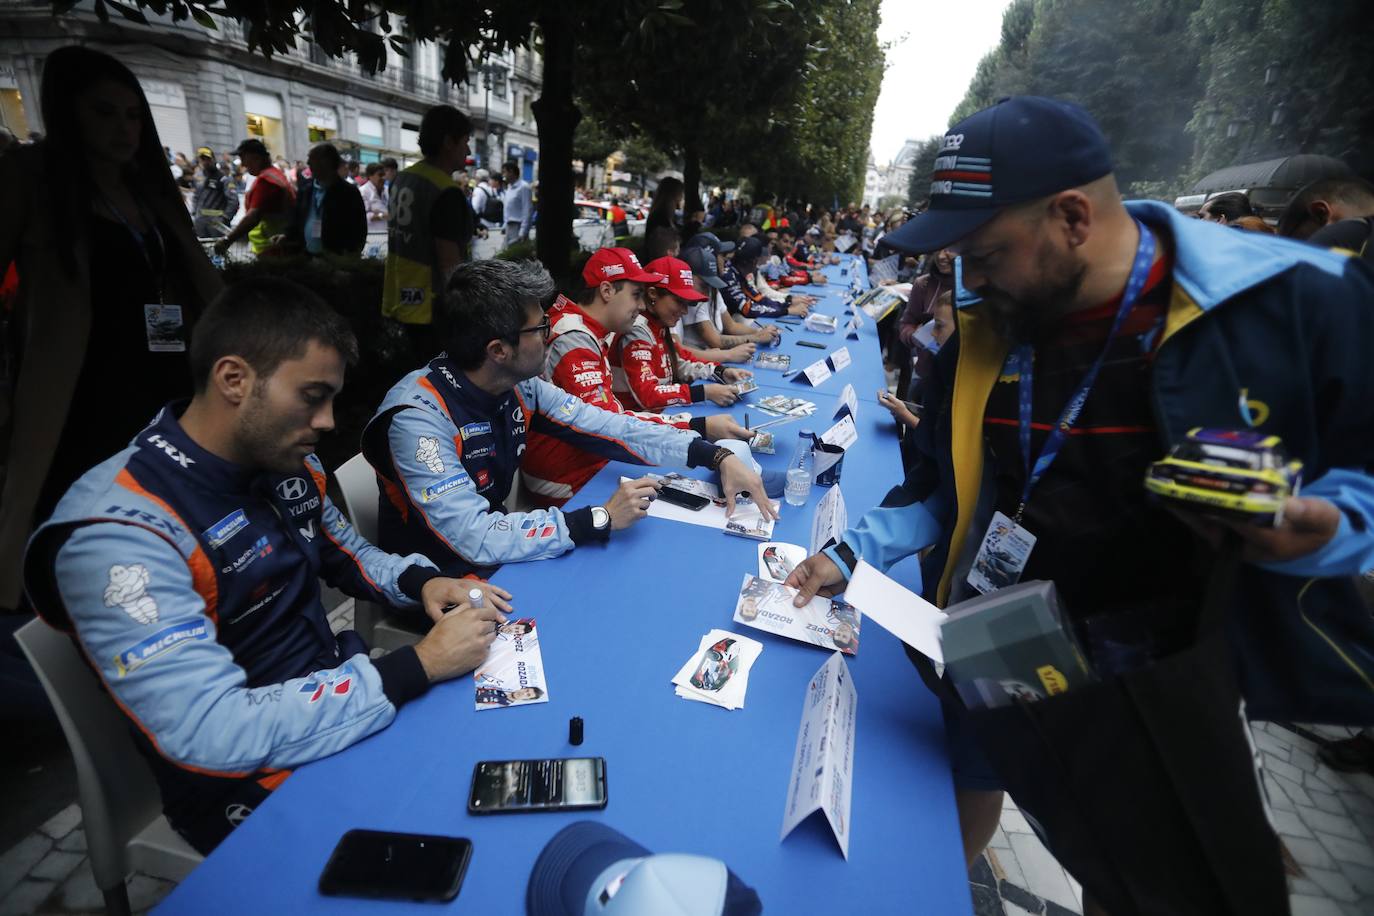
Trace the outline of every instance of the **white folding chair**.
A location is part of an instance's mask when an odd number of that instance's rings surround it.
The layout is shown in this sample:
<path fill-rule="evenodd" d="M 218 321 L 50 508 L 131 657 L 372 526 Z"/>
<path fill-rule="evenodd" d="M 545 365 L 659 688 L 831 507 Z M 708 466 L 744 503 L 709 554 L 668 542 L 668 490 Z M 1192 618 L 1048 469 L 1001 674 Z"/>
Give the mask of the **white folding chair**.
<path fill-rule="evenodd" d="M 127 718 L 115 705 L 68 636 L 35 619 L 18 630 L 15 635 L 55 709 L 72 753 L 77 773 L 80 804 L 93 874 L 110 914 L 128 914 L 130 906 L 124 879 L 137 870 L 180 882 L 202 861 L 202 856 L 173 830 L 162 813 L 161 797 L 150 767 L 135 745 Z"/>
<path fill-rule="evenodd" d="M 343 502 L 343 509 L 360 535 L 375 545 L 378 537 L 379 493 L 375 472 L 360 452 L 351 458 L 335 471 Z M 354 628 L 369 647 L 389 651 L 418 642 L 425 632 L 382 604 L 355 599 L 354 612 Z"/>

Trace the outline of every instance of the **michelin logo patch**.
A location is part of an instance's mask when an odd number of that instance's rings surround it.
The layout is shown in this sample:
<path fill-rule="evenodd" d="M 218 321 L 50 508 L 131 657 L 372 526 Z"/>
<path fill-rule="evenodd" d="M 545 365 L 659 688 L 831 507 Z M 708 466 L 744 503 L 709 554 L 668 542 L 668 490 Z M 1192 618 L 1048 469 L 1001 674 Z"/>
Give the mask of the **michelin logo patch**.
<path fill-rule="evenodd" d="M 125 566 L 116 564 L 109 568 L 109 581 L 103 593 L 103 602 L 106 607 L 120 606 L 135 622 L 146 625 L 158 621 L 158 607 L 155 600 L 146 591 L 151 575 L 143 564 Z"/>
<path fill-rule="evenodd" d="M 465 441 L 472 437 L 482 435 L 490 435 L 492 430 L 490 422 L 479 422 L 467 424 L 463 426 L 460 431 L 461 437 Z"/>
<path fill-rule="evenodd" d="M 465 487 L 471 487 L 471 479 L 465 471 L 460 470 L 453 475 L 425 488 L 422 494 L 422 498 L 426 503 L 434 501 L 457 489 Z"/>
<path fill-rule="evenodd" d="M 165 628 L 116 655 L 114 661 L 119 676 L 123 677 L 157 657 L 165 654 L 189 642 L 209 639 L 208 625 L 203 620 L 187 623 L 175 624 Z"/>
<path fill-rule="evenodd" d="M 204 531 L 203 534 L 212 548 L 220 547 L 229 540 L 237 533 L 247 527 L 249 523 L 243 510 L 240 508 L 217 522 Z"/>
<path fill-rule="evenodd" d="M 422 436 L 418 439 L 415 459 L 423 464 L 433 473 L 443 473 L 445 469 L 439 450 L 439 440 L 435 437 Z"/>

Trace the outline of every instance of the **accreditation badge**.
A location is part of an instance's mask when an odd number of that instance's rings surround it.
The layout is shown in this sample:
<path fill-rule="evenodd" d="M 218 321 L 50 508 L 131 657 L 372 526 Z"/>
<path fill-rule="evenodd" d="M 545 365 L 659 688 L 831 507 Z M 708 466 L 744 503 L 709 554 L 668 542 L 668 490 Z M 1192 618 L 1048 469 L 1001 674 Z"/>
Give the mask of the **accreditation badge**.
<path fill-rule="evenodd" d="M 966 581 L 980 593 L 987 594 L 1017 583 L 1022 575 L 1036 540 L 1033 534 L 999 511 L 995 512 L 985 534 Z"/>
<path fill-rule="evenodd" d="M 186 352 L 186 330 L 184 325 L 182 305 L 150 303 L 144 305 L 145 328 L 149 352 Z"/>

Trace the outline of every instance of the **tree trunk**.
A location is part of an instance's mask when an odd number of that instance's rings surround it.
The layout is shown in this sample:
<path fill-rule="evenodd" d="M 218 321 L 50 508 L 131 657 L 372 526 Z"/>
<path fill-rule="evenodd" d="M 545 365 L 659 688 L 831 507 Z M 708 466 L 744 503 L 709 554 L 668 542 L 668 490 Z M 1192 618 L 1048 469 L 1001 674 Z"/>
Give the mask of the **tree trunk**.
<path fill-rule="evenodd" d="M 684 219 L 695 207 L 700 206 L 701 197 L 700 192 L 701 168 L 700 154 L 694 147 L 688 146 L 683 150 L 684 168 L 683 172 L 685 189 L 684 204 Z"/>
<path fill-rule="evenodd" d="M 575 48 L 572 30 L 555 20 L 540 20 L 544 48 L 544 72 L 541 95 L 532 105 L 537 123 L 540 146 L 539 163 L 539 215 L 536 251 L 538 258 L 561 286 L 571 275 L 569 253 L 574 244 L 572 226 L 574 217 L 572 160 L 573 134 L 582 114 L 573 101 L 574 59 Z"/>

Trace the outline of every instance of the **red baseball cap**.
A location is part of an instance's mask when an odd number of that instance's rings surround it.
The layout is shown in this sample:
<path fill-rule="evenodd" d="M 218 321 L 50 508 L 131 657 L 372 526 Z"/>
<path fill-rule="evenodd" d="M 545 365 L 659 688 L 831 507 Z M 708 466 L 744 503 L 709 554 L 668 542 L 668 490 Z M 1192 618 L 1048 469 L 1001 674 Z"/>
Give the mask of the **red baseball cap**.
<path fill-rule="evenodd" d="M 687 301 L 705 301 L 708 297 L 697 291 L 693 283 L 693 271 L 690 265 L 684 261 L 670 256 L 663 256 L 647 265 L 646 270 L 662 275 L 661 279 L 651 284 L 671 293 L 681 299 Z"/>
<path fill-rule="evenodd" d="M 626 248 L 613 247 L 600 249 L 591 255 L 583 269 L 582 276 L 588 287 L 595 287 L 604 281 L 612 282 L 626 280 L 638 283 L 652 284 L 663 280 L 662 275 L 645 271 L 632 251 Z"/>

